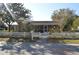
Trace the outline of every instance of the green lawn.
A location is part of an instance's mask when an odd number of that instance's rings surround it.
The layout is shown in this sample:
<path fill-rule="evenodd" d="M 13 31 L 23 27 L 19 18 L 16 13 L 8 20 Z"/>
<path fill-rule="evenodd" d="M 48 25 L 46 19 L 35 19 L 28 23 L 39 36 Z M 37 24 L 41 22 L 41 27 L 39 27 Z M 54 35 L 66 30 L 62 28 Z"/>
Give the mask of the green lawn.
<path fill-rule="evenodd" d="M 0 30 L 0 32 L 9 32 L 9 30 Z M 13 30 L 10 30 L 10 32 L 13 32 Z"/>
<path fill-rule="evenodd" d="M 48 38 L 50 39 L 48 39 L 49 42 L 58 43 L 70 43 L 75 44 L 79 44 L 79 39 L 72 39 L 74 40 L 68 39 L 63 39 L 65 40 L 61 39 L 58 38 L 57 40 L 57 38 L 53 39 Z"/>
<path fill-rule="evenodd" d="M 72 43 L 79 44 L 79 40 L 63 40 L 64 43 Z"/>

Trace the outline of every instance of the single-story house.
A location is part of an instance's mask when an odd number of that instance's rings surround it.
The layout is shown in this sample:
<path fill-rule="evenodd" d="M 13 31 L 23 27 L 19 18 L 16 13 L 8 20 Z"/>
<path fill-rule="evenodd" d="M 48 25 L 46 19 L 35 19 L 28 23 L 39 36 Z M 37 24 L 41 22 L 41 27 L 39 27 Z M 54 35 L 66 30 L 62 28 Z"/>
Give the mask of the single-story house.
<path fill-rule="evenodd" d="M 31 21 L 30 23 L 33 27 L 34 28 L 34 32 L 39 32 L 44 33 L 45 32 L 49 32 L 50 30 L 51 29 L 58 26 L 58 23 L 55 21 Z M 18 29 L 18 23 L 17 22 L 14 22 L 10 23 L 10 24 L 14 31 L 17 31 Z M 9 26 L 7 24 L 3 23 L 6 27 L 7 27 Z M 1 25 L 0 24 L 0 26 L 1 26 Z M 7 26 L 6 26 L 6 25 L 7 25 Z"/>
<path fill-rule="evenodd" d="M 55 21 L 32 21 L 31 23 L 34 27 L 34 32 L 43 32 L 41 33 L 45 32 L 49 32 L 50 30 L 51 29 L 58 26 L 58 23 Z"/>

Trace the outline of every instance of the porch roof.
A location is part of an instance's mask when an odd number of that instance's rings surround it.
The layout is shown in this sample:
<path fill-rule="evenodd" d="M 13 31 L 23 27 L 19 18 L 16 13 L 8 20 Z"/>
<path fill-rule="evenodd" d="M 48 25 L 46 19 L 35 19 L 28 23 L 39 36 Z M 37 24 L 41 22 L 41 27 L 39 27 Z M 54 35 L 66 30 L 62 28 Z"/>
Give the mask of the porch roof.
<path fill-rule="evenodd" d="M 59 24 L 55 21 L 32 21 L 31 24 L 34 25 L 56 25 Z"/>

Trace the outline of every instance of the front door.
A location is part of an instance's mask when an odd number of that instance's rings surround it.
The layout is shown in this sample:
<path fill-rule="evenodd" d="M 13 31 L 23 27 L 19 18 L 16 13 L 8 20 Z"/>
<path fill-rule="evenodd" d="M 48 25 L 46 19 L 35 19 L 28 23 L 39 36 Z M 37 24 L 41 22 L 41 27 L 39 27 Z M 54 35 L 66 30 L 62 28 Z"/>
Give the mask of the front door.
<path fill-rule="evenodd" d="M 40 25 L 39 32 L 43 33 L 43 25 Z"/>
<path fill-rule="evenodd" d="M 48 28 L 47 25 L 40 25 L 39 32 L 43 33 L 48 32 Z"/>

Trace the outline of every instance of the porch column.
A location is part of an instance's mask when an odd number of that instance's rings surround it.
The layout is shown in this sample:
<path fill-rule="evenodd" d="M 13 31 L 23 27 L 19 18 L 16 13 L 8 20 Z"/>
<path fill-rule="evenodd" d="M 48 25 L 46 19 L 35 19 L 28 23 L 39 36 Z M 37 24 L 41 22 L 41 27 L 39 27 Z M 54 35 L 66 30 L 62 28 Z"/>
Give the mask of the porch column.
<path fill-rule="evenodd" d="M 37 27 L 37 32 L 39 32 L 39 28 L 40 29 L 38 24 Z"/>
<path fill-rule="evenodd" d="M 47 33 L 48 31 L 48 24 L 47 26 Z"/>
<path fill-rule="evenodd" d="M 43 25 L 43 32 L 45 32 L 45 25 Z"/>
<path fill-rule="evenodd" d="M 40 32 L 40 25 L 38 25 L 38 32 Z"/>

